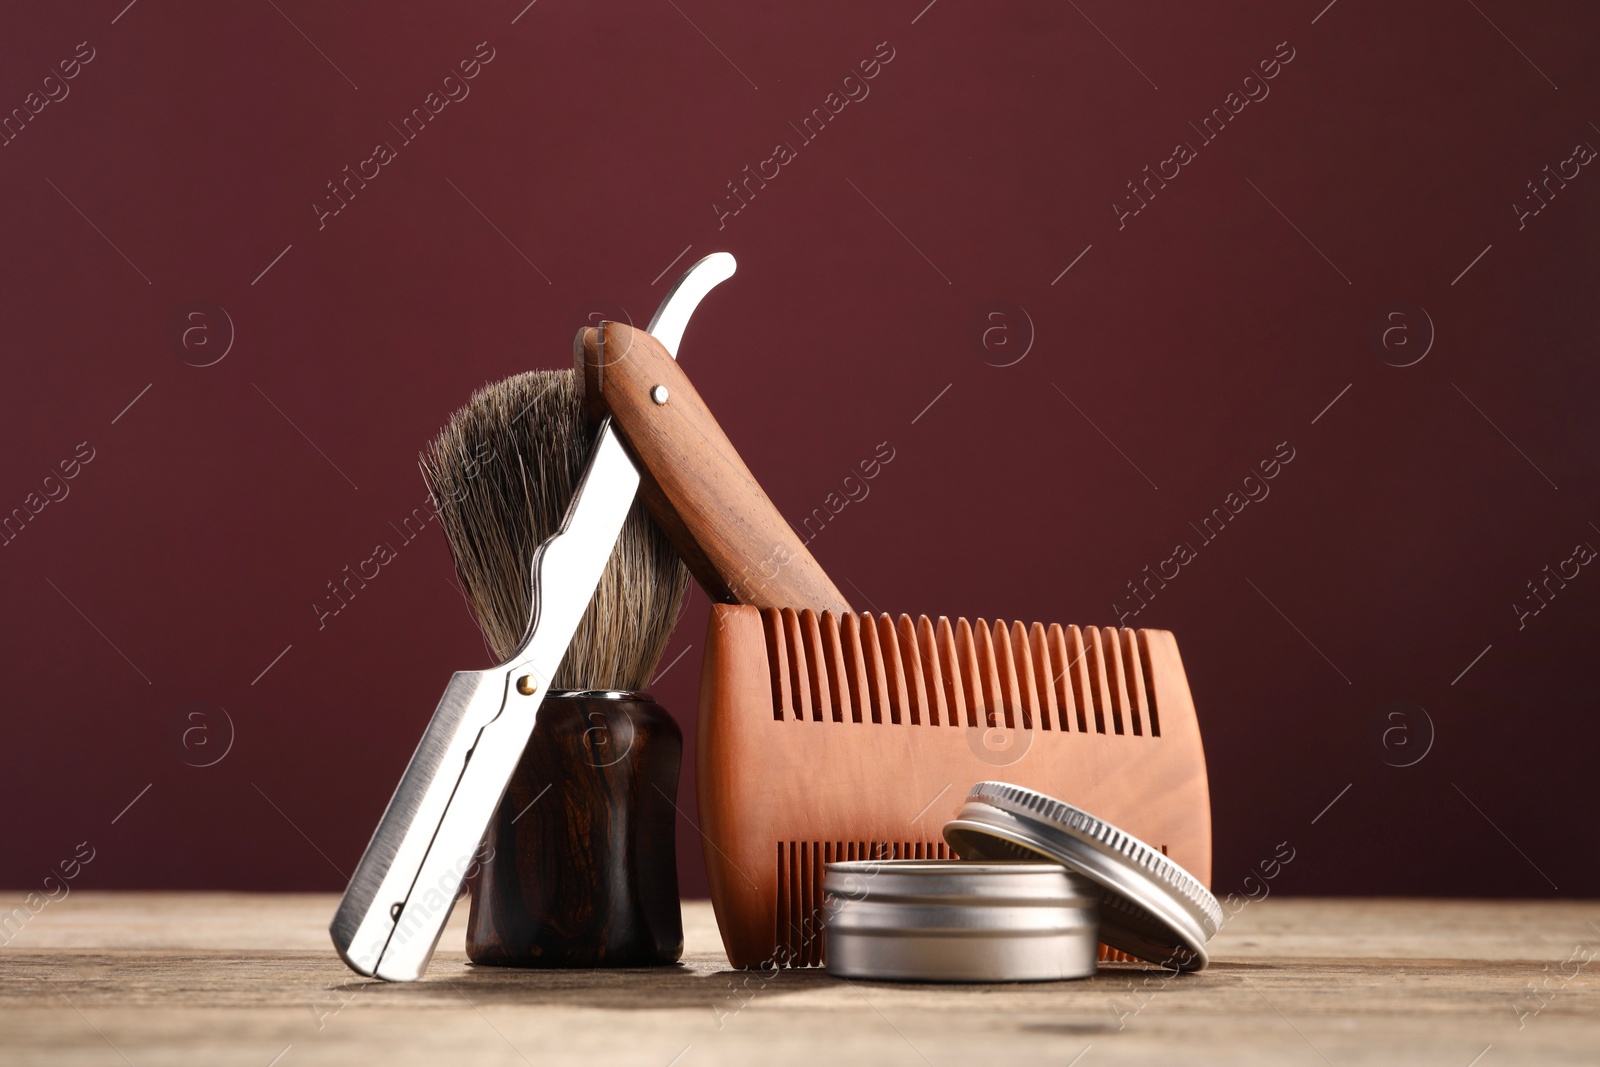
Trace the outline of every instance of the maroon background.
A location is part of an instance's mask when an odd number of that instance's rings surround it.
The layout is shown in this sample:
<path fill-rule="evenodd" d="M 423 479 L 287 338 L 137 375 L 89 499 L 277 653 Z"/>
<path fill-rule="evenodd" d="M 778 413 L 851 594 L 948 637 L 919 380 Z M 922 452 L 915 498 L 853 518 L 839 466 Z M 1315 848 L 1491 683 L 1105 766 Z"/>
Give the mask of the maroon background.
<path fill-rule="evenodd" d="M 16 107 L 84 39 L 97 56 L 0 156 L 4 308 L 0 509 L 16 508 L 82 440 L 96 457 L 0 554 L 5 622 L 2 885 L 31 888 L 84 838 L 98 849 L 79 886 L 337 890 L 356 860 L 451 670 L 488 663 L 435 528 L 411 545 L 320 632 L 311 606 L 424 498 L 415 453 L 476 385 L 531 367 L 564 365 L 573 331 L 592 313 L 644 321 L 681 268 L 718 248 L 737 254 L 740 272 L 702 307 L 683 347 L 684 365 L 787 517 L 797 523 L 885 440 L 896 458 L 812 545 L 858 606 L 902 612 L 1111 624 L 1114 600 L 1283 441 L 1296 452 L 1271 487 L 1132 621 L 1177 632 L 1206 734 L 1221 890 L 1288 839 L 1297 853 L 1274 887 L 1314 893 L 1595 894 L 1600 877 L 1588 815 L 1596 745 L 1591 648 L 1600 618 L 1600 576 L 1584 571 L 1520 632 L 1511 603 L 1597 529 L 1595 243 L 1600 176 L 1589 166 L 1520 232 L 1510 204 L 1581 140 L 1600 145 L 1594 89 L 1600 19 L 1583 3 L 1416 3 L 1046 4 L 1001 12 L 955 1 L 754 8 L 733 3 L 424 5 L 215 4 L 111 0 L 11 12 L 0 41 L 0 108 Z M 485 39 L 496 58 L 323 230 L 310 204 Z M 855 102 L 719 232 L 713 202 L 885 40 L 895 57 Z M 1121 231 L 1110 204 L 1284 40 L 1296 58 Z M 225 307 L 237 340 L 216 366 L 186 366 L 170 325 L 194 301 Z M 697 592 L 667 655 L 690 651 L 654 688 L 690 731 L 706 602 Z M 1426 309 L 1438 336 L 1426 360 L 1398 369 L 1428 338 L 1413 309 L 1409 349 L 1376 346 L 1372 323 L 1406 305 Z M 680 825 L 685 887 L 704 891 L 696 836 Z"/>

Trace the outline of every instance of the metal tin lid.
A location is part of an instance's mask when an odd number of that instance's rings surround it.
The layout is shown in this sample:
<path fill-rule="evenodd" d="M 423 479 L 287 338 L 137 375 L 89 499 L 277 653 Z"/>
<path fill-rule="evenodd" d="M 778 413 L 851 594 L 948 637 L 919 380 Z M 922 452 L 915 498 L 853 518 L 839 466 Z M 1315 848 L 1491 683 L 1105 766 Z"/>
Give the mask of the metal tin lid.
<path fill-rule="evenodd" d="M 966 860 L 1005 860 L 1049 858 L 1092 880 L 1100 890 L 1101 940 L 1110 946 L 1147 961 L 1187 971 L 1203 969 L 1209 960 L 1204 946 L 1222 924 L 1222 909 L 1214 897 L 1199 881 L 1157 849 L 1071 805 L 1033 790 L 996 781 L 975 784 L 956 818 L 944 826 L 944 839 Z"/>

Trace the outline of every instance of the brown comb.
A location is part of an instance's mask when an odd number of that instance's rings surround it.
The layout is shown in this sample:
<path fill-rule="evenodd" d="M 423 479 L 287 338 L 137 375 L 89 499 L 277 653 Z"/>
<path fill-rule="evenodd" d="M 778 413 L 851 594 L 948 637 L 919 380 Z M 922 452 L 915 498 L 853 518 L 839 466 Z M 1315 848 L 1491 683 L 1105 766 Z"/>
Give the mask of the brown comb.
<path fill-rule="evenodd" d="M 1002 780 L 1060 797 L 1154 844 L 1206 884 L 1210 880 L 1211 840 L 1208 786 L 1198 724 L 1175 639 L 1165 631 L 918 618 L 714 605 L 702 671 L 698 731 L 698 801 L 713 902 L 729 959 L 735 967 L 816 965 L 823 962 L 821 882 L 825 863 L 847 860 L 950 857 L 940 832 L 977 781 Z"/>

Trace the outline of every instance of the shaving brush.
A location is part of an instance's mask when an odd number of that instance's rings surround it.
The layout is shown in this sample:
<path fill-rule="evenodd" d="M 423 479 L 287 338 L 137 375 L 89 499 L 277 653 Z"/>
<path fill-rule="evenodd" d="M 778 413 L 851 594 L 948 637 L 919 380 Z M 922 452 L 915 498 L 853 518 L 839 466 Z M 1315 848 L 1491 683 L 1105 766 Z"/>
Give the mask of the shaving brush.
<path fill-rule="evenodd" d="M 682 735 L 668 713 L 643 692 L 667 644 L 686 592 L 688 571 L 640 502 L 636 502 L 539 712 L 533 734 L 485 836 L 482 863 L 473 883 L 466 952 L 475 964 L 534 967 L 639 966 L 674 962 L 682 953 L 682 937 L 675 864 L 674 810 L 682 751 Z M 573 370 L 526 372 L 476 391 L 420 459 L 456 568 L 488 646 L 498 662 L 510 658 L 528 631 L 533 609 L 530 575 L 534 551 L 559 528 L 597 435 L 582 406 Z"/>

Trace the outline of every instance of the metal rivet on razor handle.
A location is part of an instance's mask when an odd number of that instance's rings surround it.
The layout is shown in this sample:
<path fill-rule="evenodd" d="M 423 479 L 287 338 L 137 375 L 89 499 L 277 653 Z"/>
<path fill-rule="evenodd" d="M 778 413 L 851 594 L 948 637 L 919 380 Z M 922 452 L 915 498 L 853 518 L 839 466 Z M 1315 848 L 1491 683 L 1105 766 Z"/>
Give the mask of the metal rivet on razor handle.
<path fill-rule="evenodd" d="M 662 385 L 656 385 L 651 390 L 650 395 L 655 404 L 660 405 L 665 405 L 669 398 L 669 392 L 666 386 Z"/>
<path fill-rule="evenodd" d="M 516 686 L 519 693 L 526 696 L 533 695 L 537 689 L 537 682 L 535 682 L 531 675 L 525 675 L 517 679 Z"/>

